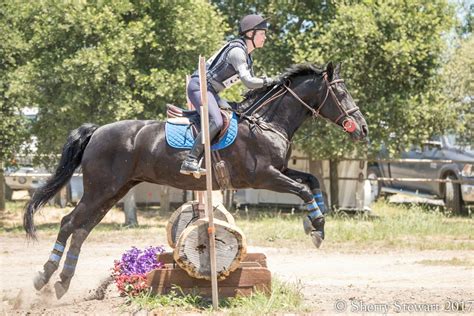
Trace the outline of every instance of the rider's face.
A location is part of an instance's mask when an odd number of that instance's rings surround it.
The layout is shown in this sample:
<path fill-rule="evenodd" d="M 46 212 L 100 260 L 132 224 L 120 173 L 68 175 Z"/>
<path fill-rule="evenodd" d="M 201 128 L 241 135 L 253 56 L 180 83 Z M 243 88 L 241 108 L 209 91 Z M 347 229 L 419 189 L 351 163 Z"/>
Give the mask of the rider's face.
<path fill-rule="evenodd" d="M 266 39 L 266 31 L 264 30 L 256 30 L 254 40 L 256 48 L 260 48 L 263 47 Z"/>

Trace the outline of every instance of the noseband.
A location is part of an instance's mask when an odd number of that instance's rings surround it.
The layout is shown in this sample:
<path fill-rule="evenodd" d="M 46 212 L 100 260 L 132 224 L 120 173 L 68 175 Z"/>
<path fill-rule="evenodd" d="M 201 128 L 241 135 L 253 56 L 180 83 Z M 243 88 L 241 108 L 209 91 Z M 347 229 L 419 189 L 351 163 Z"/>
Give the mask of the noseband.
<path fill-rule="evenodd" d="M 333 91 L 333 85 L 340 82 L 344 82 L 344 79 L 336 79 L 330 82 L 327 78 L 327 74 L 328 73 L 324 72 L 323 79 L 326 85 L 326 94 L 324 99 L 320 105 L 315 109 L 310 106 L 299 97 L 289 86 L 285 84 L 284 88 L 289 92 L 303 105 L 311 112 L 314 118 L 321 117 L 325 119 L 338 125 L 338 123 L 343 117 L 344 119 L 341 125 L 346 132 L 351 133 L 355 131 L 357 127 L 357 123 L 355 121 L 352 117 L 351 114 L 359 110 L 357 106 L 349 110 L 345 110 Z M 320 115 L 320 112 L 326 103 L 326 102 L 330 94 L 338 109 L 339 109 L 340 115 L 333 121 L 324 117 Z"/>

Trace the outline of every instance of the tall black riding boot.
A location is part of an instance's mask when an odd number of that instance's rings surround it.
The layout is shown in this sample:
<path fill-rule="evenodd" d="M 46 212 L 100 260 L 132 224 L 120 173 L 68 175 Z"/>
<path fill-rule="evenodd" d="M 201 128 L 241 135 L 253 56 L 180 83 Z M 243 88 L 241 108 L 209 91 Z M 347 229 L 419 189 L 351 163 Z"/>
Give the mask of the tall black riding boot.
<path fill-rule="evenodd" d="M 199 167 L 199 160 L 204 150 L 204 144 L 202 144 L 202 136 L 203 138 L 202 132 L 199 132 L 194 141 L 194 144 L 187 156 L 187 157 L 183 162 L 181 166 L 180 173 L 188 175 L 196 173 L 203 174 L 207 173 L 205 169 Z M 216 137 L 220 130 L 213 121 L 211 121 L 209 126 L 210 130 L 209 132 L 211 141 Z"/>

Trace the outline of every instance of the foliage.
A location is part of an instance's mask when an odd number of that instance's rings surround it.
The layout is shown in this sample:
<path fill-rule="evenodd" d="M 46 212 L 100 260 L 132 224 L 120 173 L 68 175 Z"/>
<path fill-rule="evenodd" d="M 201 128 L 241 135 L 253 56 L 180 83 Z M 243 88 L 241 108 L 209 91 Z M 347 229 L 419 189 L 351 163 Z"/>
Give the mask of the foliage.
<path fill-rule="evenodd" d="M 228 23 L 231 27 L 225 35 L 229 39 L 238 36 L 238 27 L 240 19 L 247 14 L 257 13 L 262 15 L 269 20 L 269 30 L 264 48 L 255 50 L 253 54 L 255 72 L 257 76 L 273 76 L 284 71 L 285 68 L 296 62 L 294 58 L 296 38 L 300 32 L 308 30 L 317 20 L 324 24 L 332 18 L 335 7 L 332 2 L 318 0 L 316 1 L 288 1 L 286 2 L 266 0 L 260 1 L 226 1 L 212 0 L 217 8 L 226 18 Z M 224 91 L 223 96 L 231 100 L 241 100 L 240 95 L 244 94 L 245 88 L 241 83 L 233 87 L 231 91 Z"/>
<path fill-rule="evenodd" d="M 135 296 L 147 290 L 148 288 L 146 281 L 146 274 L 154 269 L 160 268 L 164 265 L 157 260 L 157 255 L 164 252 L 164 247 L 149 247 L 143 250 L 133 247 L 131 249 L 127 251 L 122 255 L 121 260 L 114 261 L 114 266 L 112 276 L 121 295 Z"/>
<path fill-rule="evenodd" d="M 11 154 L 25 137 L 26 125 L 17 114 L 23 106 L 36 106 L 41 111 L 32 131 L 38 136 L 39 153 L 49 154 L 58 152 L 70 130 L 85 122 L 104 124 L 123 119 L 162 119 L 166 103 L 185 104 L 184 77 L 196 68 L 198 55 L 209 56 L 221 45 L 224 38 L 236 37 L 239 19 L 246 14 L 257 12 L 269 18 L 270 26 L 265 47 L 254 52 L 256 75 L 276 75 L 292 63 L 308 61 L 322 65 L 330 60 L 343 63 L 342 75 L 350 92 L 368 119 L 372 149 L 376 153 L 383 142 L 394 150 L 398 145 L 423 140 L 430 135 L 457 126 L 457 113 L 459 102 L 450 107 L 455 92 L 441 77 L 443 63 L 446 59 L 446 35 L 455 25 L 455 10 L 448 0 L 383 1 L 377 0 L 315 1 L 277 2 L 269 0 L 255 1 L 231 1 L 213 0 L 212 5 L 203 0 L 181 1 L 104 0 L 100 1 L 63 1 L 47 0 L 34 2 L 22 0 L 1 3 L 1 33 L 0 54 L 5 63 L 0 66 L 0 89 L 2 120 L 0 127 L 1 151 L 9 150 Z M 364 153 L 367 147 L 353 143 L 338 129 L 321 120 L 306 123 L 297 136 L 296 145 L 315 158 L 338 158 L 350 155 L 356 149 Z M 472 27 L 472 8 L 461 0 L 466 23 L 458 23 L 458 32 L 467 37 Z M 222 95 L 232 100 L 240 100 L 243 87 L 237 86 Z M 469 119 L 464 102 L 464 117 Z M 324 137 L 315 137 L 323 130 Z"/>
<path fill-rule="evenodd" d="M 439 75 L 446 43 L 442 37 L 453 25 L 453 8 L 444 0 L 431 1 L 419 0 L 408 2 L 402 1 L 361 1 L 354 4 L 338 4 L 337 13 L 329 25 L 318 25 L 307 34 L 301 34 L 298 39 L 299 45 L 296 52 L 299 60 L 309 59 L 321 63 L 327 60 L 343 61 L 343 76 L 349 89 L 368 121 L 373 150 L 377 153 L 383 142 L 392 150 L 400 145 L 420 141 L 451 126 L 454 122 L 455 114 L 447 105 L 442 96 Z M 311 148 L 314 155 L 325 157 L 332 155 L 337 157 L 343 156 L 353 148 L 346 137 L 340 133 L 334 134 L 329 138 L 322 138 L 303 142 L 304 149 Z M 322 129 L 324 123 L 317 122 L 310 129 Z M 319 36 L 322 28 L 324 33 Z"/>
<path fill-rule="evenodd" d="M 226 26 L 223 20 L 207 2 L 197 0 L 184 2 L 125 0 L 93 1 L 64 1 L 46 0 L 37 2 L 17 1 L 6 4 L 12 27 L 24 40 L 28 48 L 21 54 L 25 61 L 10 74 L 8 94 L 15 99 L 17 107 L 34 106 L 39 107 L 39 118 L 33 130 L 38 137 L 40 153 L 57 153 L 69 131 L 85 122 L 104 124 L 123 119 L 156 119 L 162 117 L 166 102 L 183 104 L 185 100 L 185 75 L 189 74 L 196 68 L 199 54 L 208 55 L 220 45 Z M 222 26 L 216 30 L 215 25 Z"/>
<path fill-rule="evenodd" d="M 454 10 L 446 0 L 393 1 L 366 0 L 362 1 L 324 1 L 298 2 L 246 1 L 245 4 L 234 2 L 215 1 L 218 8 L 227 15 L 229 24 L 237 26 L 240 17 L 251 12 L 258 12 L 269 17 L 271 25 L 266 46 L 255 53 L 256 64 L 271 74 L 279 72 L 292 63 L 309 61 L 323 66 L 330 60 L 343 63 L 342 75 L 350 91 L 368 120 L 373 151 L 377 152 L 382 142 L 394 148 L 400 143 L 416 142 L 453 125 L 455 114 L 442 97 L 439 76 L 445 44 L 443 35 L 453 27 Z M 365 151 L 365 147 L 351 142 L 339 129 L 321 120 L 306 124 L 297 135 L 296 145 L 315 158 L 336 158 L 350 156 L 356 148 Z M 319 137 L 323 129 L 324 137 Z"/>
<path fill-rule="evenodd" d="M 444 91 L 450 106 L 458 115 L 459 120 L 457 125 L 453 128 L 458 134 L 464 138 L 465 142 L 473 146 L 474 138 L 474 60 L 472 56 L 474 49 L 474 37 L 471 32 L 467 37 L 462 38 L 452 57 L 446 65 L 444 69 L 443 78 L 445 85 Z"/>
<path fill-rule="evenodd" d="M 0 166 L 2 161 L 7 164 L 12 160 L 15 153 L 19 151 L 22 144 L 28 137 L 28 123 L 21 115 L 21 109 L 17 104 L 15 96 L 10 93 L 10 74 L 21 64 L 25 62 L 24 52 L 28 49 L 28 45 L 20 32 L 12 27 L 12 21 L 10 18 L 10 9 L 4 2 L 0 6 L 0 59 L 2 62 L 0 64 L 0 130 Z"/>

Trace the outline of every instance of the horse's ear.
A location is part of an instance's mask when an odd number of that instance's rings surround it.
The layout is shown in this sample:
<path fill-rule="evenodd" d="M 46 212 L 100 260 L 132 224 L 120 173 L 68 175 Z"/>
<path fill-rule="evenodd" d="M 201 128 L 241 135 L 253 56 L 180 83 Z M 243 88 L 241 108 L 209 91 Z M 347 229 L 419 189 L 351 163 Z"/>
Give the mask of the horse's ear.
<path fill-rule="evenodd" d="M 331 81 L 333 77 L 334 71 L 334 66 L 332 62 L 329 62 L 327 65 L 326 70 L 329 80 Z"/>

